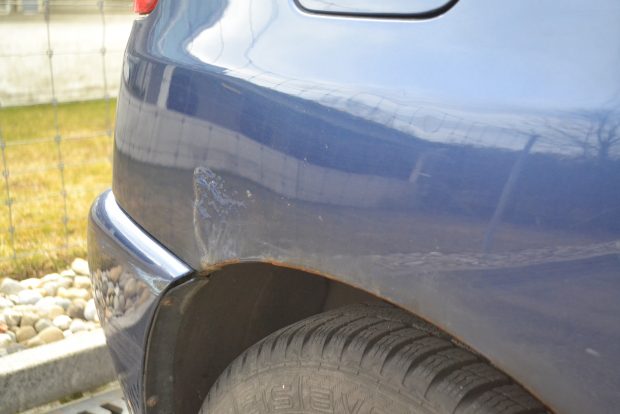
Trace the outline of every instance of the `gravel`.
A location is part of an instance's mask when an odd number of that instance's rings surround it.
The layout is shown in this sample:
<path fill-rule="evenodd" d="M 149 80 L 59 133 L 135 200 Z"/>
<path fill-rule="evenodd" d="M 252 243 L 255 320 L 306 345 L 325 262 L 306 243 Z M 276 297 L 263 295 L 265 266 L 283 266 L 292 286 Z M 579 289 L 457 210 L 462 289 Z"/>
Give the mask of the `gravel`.
<path fill-rule="evenodd" d="M 59 315 L 52 321 L 53 325 L 62 330 L 65 331 L 69 328 L 72 322 L 72 320 L 69 316 L 65 315 Z"/>
<path fill-rule="evenodd" d="M 20 305 L 30 305 L 35 304 L 44 296 L 38 291 L 32 290 L 28 289 L 23 290 L 18 293 L 16 303 Z"/>
<path fill-rule="evenodd" d="M 0 292 L 1 294 L 10 295 L 14 295 L 18 293 L 25 288 L 17 281 L 9 278 L 5 278 L 0 284 Z"/>
<path fill-rule="evenodd" d="M 5 334 L 0 334 L 0 348 L 5 348 L 9 346 L 14 343 L 14 340 L 11 335 L 4 333 Z"/>
<path fill-rule="evenodd" d="M 38 278 L 31 278 L 19 281 L 6 277 L 0 280 L 0 357 L 29 348 L 61 340 L 66 337 L 94 330 L 100 326 L 92 294 L 88 265 L 85 259 L 77 258 L 72 263 L 70 268 Z"/>

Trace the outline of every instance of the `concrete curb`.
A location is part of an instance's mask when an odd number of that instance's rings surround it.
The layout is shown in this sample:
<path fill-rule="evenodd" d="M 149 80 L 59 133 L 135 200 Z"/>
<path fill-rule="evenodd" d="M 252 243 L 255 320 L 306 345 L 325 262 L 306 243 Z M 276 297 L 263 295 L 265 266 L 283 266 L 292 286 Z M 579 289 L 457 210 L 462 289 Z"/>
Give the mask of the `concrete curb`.
<path fill-rule="evenodd" d="M 79 334 L 57 342 L 22 351 L 0 358 L 0 412 L 9 414 L 21 411 L 107 384 L 116 378 L 111 358 L 105 340 L 102 328 L 93 331 Z"/>

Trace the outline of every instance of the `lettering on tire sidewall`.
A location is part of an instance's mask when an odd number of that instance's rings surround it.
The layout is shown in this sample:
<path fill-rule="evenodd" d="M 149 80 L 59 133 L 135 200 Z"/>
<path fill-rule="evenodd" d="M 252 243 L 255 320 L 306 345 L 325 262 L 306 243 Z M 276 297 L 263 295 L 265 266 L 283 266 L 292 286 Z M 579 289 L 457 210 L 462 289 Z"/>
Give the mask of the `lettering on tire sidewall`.
<path fill-rule="evenodd" d="M 341 372 L 325 372 L 318 370 L 312 373 L 288 372 L 271 372 L 257 376 L 234 387 L 225 399 L 233 399 L 224 404 L 228 411 L 215 411 L 236 414 L 244 413 L 251 414 L 288 413 L 347 414 L 389 414 L 412 413 L 402 396 L 378 386 L 371 387 Z"/>

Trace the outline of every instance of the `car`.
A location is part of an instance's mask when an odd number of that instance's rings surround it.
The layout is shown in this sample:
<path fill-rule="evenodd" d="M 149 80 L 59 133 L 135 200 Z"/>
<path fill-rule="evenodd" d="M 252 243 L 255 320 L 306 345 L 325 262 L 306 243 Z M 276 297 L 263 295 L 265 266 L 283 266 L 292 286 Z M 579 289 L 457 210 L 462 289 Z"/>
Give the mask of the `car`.
<path fill-rule="evenodd" d="M 96 304 L 119 379 L 131 410 L 136 413 L 548 413 L 612 413 L 620 406 L 620 3 L 610 0 L 552 2 L 535 0 L 395 0 L 379 2 L 364 0 L 136 0 L 136 17 L 124 57 L 122 80 L 117 105 L 112 188 L 95 199 L 89 217 L 89 260 Z"/>

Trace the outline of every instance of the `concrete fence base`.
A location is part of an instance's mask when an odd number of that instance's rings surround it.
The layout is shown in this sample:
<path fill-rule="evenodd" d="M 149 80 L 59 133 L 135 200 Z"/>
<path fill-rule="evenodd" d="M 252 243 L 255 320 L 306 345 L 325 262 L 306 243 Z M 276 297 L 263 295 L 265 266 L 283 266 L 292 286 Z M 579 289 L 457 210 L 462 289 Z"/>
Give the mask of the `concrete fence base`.
<path fill-rule="evenodd" d="M 49 36 L 43 15 L 3 18 L 0 22 L 0 107 L 6 107 L 50 103 L 55 99 L 59 102 L 82 101 L 116 96 L 120 85 L 123 54 L 132 25 L 135 18 L 133 14 L 114 14 L 106 16 L 104 33 L 100 14 L 70 15 L 51 15 Z"/>
<path fill-rule="evenodd" d="M 75 393 L 89 390 L 106 384 L 114 380 L 116 376 L 102 330 L 97 330 L 79 334 L 57 342 L 22 351 L 0 358 L 0 412 L 9 414 L 21 411 L 63 398 Z"/>

